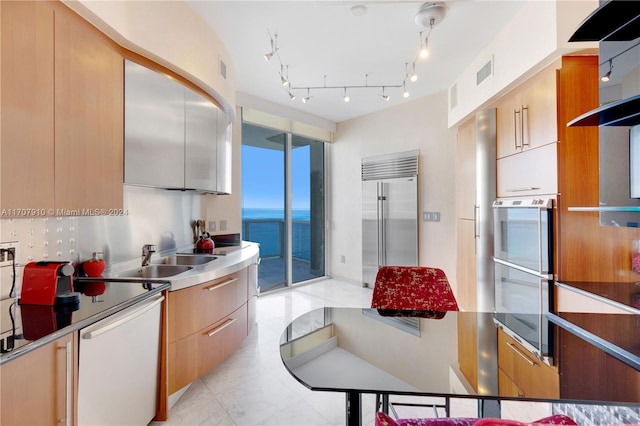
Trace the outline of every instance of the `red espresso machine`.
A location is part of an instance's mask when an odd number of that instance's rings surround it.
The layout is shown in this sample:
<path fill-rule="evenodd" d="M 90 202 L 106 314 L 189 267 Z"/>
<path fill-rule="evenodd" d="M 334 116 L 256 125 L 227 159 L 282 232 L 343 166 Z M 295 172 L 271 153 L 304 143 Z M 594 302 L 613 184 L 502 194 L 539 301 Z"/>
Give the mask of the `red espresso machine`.
<path fill-rule="evenodd" d="M 24 269 L 20 301 L 19 301 L 22 320 L 23 334 L 26 339 L 35 340 L 53 332 L 71 323 L 71 313 L 79 308 L 79 294 L 74 292 L 73 279 L 74 267 L 68 262 L 57 262 L 43 261 L 28 263 Z"/>

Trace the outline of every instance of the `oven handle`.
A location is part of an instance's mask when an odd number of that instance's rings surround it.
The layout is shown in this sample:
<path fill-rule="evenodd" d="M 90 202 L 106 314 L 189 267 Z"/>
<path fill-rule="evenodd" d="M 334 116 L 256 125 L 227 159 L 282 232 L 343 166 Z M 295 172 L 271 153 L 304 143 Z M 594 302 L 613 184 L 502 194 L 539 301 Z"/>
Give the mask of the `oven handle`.
<path fill-rule="evenodd" d="M 513 263 L 494 257 L 493 258 L 494 262 L 499 264 L 531 274 L 535 275 L 538 277 L 550 280 L 553 278 L 552 274 L 544 274 L 539 271 L 533 270 Z"/>

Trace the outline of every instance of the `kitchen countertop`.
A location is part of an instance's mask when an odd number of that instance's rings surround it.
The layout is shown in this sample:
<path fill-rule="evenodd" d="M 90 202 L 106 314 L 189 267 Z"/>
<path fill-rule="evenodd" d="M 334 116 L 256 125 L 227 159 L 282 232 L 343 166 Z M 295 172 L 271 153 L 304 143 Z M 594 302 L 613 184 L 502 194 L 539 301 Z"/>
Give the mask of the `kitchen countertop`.
<path fill-rule="evenodd" d="M 56 340 L 61 337 L 79 330 L 128 307 L 170 288 L 170 282 L 166 280 L 156 280 L 152 283 L 136 279 L 94 278 L 76 278 L 74 282 L 74 290 L 80 294 L 80 302 L 76 309 L 39 305 L 21 305 L 14 299 L 7 299 L 0 301 L 0 311 L 3 351 L 0 355 L 0 365 Z M 7 350 L 11 338 L 13 338 L 13 349 Z"/>
<path fill-rule="evenodd" d="M 219 278 L 245 268 L 258 261 L 259 253 L 259 244 L 242 241 L 240 245 L 217 248 L 215 255 L 217 259 L 202 265 L 193 265 L 191 270 L 170 277 L 149 279 L 145 278 L 130 278 L 119 276 L 123 271 L 139 265 L 139 261 L 128 263 L 106 273 L 100 278 L 90 278 L 82 277 L 74 279 L 74 290 L 80 293 L 80 304 L 76 310 L 61 309 L 51 306 L 29 305 L 21 305 L 14 299 L 7 299 L 0 301 L 0 335 L 2 339 L 2 352 L 0 356 L 0 365 L 47 344 L 63 336 L 76 331 L 165 290 L 174 291 Z M 160 258 L 173 253 L 153 254 L 151 264 L 158 262 Z M 13 336 L 13 348 L 8 350 L 9 342 L 8 336 Z"/>
<path fill-rule="evenodd" d="M 221 252 L 224 254 L 219 254 L 213 253 L 216 259 L 205 264 L 199 265 L 193 265 L 191 270 L 175 275 L 163 278 L 171 283 L 170 291 L 180 290 L 225 276 L 241 270 L 258 261 L 259 253 L 259 244 L 243 241 L 240 245 L 234 246 L 216 247 L 216 252 Z M 121 265 L 116 269 L 107 272 L 104 276 L 115 277 L 123 277 L 121 272 L 131 269 L 132 265 L 129 264 L 125 265 Z M 168 253 L 154 253 L 151 257 L 150 264 L 158 264 L 159 260 L 163 257 L 175 254 L 175 252 Z M 177 250 L 178 253 L 188 253 L 188 250 Z M 132 266 L 139 267 L 139 260 Z"/>

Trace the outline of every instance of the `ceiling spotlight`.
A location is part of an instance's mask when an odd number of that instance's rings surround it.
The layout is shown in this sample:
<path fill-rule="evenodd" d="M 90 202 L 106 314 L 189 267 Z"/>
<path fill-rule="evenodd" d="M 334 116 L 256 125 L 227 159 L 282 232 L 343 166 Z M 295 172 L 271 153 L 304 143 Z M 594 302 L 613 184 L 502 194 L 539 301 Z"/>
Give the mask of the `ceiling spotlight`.
<path fill-rule="evenodd" d="M 390 96 L 385 94 L 385 87 L 383 86 L 382 94 L 380 95 L 383 99 L 383 100 L 388 102 L 390 100 Z"/>
<path fill-rule="evenodd" d="M 613 65 L 612 64 L 612 59 L 610 59 L 609 62 L 609 69 L 607 73 L 601 77 L 601 81 L 603 82 L 607 82 L 610 81 L 610 76 L 612 72 Z"/>
<path fill-rule="evenodd" d="M 281 71 L 280 73 L 281 77 L 281 81 L 282 85 L 286 87 L 287 86 L 289 85 L 289 82 L 287 78 L 285 78 L 285 75 L 283 71 L 283 67 L 281 64 Z"/>
<path fill-rule="evenodd" d="M 309 92 L 309 88 L 307 88 L 307 96 L 302 99 L 302 102 L 306 104 L 311 98 Z"/>
<path fill-rule="evenodd" d="M 271 39 L 271 51 L 267 53 L 264 55 L 264 59 L 268 62 L 269 62 L 278 49 L 277 46 L 277 35 L 276 33 L 274 37 L 270 37 Z M 274 40 L 275 37 L 275 42 Z"/>
<path fill-rule="evenodd" d="M 350 101 L 350 97 L 347 94 L 347 90 L 345 86 L 344 91 L 344 96 L 343 98 L 345 103 Z"/>
<path fill-rule="evenodd" d="M 415 64 L 414 62 L 412 69 L 411 75 L 410 76 L 410 80 L 413 82 L 417 81 L 418 77 L 415 70 Z"/>
<path fill-rule="evenodd" d="M 288 93 L 291 101 L 295 100 L 296 98 L 296 96 L 289 91 Z"/>
<path fill-rule="evenodd" d="M 428 47 L 428 36 L 427 36 L 424 41 L 424 43 L 421 43 L 420 56 L 422 59 L 427 58 L 429 54 Z"/>
<path fill-rule="evenodd" d="M 408 98 L 409 96 L 410 95 L 405 86 L 405 82 L 403 82 L 403 96 L 404 98 Z"/>

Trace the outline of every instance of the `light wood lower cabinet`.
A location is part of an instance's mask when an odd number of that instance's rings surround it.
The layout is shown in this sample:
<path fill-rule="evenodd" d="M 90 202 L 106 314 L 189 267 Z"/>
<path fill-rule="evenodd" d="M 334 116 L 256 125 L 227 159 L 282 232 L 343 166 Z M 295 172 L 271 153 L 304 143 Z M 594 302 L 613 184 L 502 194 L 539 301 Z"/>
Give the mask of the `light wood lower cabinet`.
<path fill-rule="evenodd" d="M 247 289 L 247 268 L 233 274 L 195 286 L 169 293 L 169 324 L 168 329 L 169 341 L 168 358 L 169 378 L 168 382 L 169 394 L 176 392 L 219 364 L 236 350 L 247 336 Z"/>
<path fill-rule="evenodd" d="M 4 364 L 0 368 L 0 425 L 41 425 L 74 424 L 76 409 L 75 405 L 77 389 L 77 333 L 73 333 L 17 358 Z"/>
<path fill-rule="evenodd" d="M 498 330 L 498 343 L 499 391 L 502 396 L 523 396 L 547 398 L 558 398 L 560 393 L 559 376 L 557 369 L 546 364 L 535 357 L 516 341 L 501 330 Z"/>

